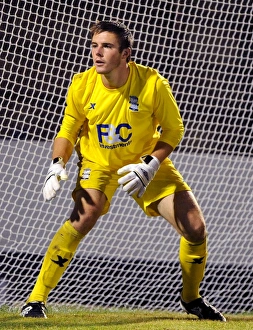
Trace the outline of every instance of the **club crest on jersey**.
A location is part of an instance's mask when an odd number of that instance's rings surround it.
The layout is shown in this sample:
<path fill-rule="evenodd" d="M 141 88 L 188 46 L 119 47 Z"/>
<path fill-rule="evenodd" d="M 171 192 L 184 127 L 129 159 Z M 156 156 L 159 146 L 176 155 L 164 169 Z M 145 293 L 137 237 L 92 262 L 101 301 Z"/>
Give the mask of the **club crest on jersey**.
<path fill-rule="evenodd" d="M 130 96 L 130 101 L 129 99 L 130 106 L 129 108 L 131 111 L 138 112 L 138 98 L 135 96 Z"/>

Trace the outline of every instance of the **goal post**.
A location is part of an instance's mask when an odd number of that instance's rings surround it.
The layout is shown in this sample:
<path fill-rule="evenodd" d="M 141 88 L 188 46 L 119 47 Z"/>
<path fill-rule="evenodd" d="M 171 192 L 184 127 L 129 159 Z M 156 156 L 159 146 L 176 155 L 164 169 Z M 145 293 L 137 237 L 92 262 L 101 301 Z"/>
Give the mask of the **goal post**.
<path fill-rule="evenodd" d="M 1 207 L 0 260 L 0 305 L 17 305 L 25 301 L 36 279 L 43 256 L 54 233 L 68 217 L 72 207 L 71 192 L 75 184 L 77 156 L 73 154 L 67 166 L 69 180 L 61 183 L 62 188 L 57 198 L 48 204 L 43 201 L 41 190 L 50 161 L 52 142 L 61 122 L 67 90 L 73 74 L 87 69 L 92 66 L 89 38 L 89 26 L 98 19 L 119 19 L 129 26 L 135 38 L 132 59 L 139 63 L 153 67 L 169 80 L 185 124 L 185 136 L 171 157 L 173 161 L 193 190 L 203 210 L 208 227 L 209 253 L 206 274 L 201 287 L 202 294 L 218 308 L 225 312 L 251 311 L 253 306 L 252 289 L 253 264 L 252 260 L 253 210 L 253 140 L 252 35 L 253 7 L 251 2 L 202 1 L 190 3 L 171 1 L 106 1 L 104 5 L 99 0 L 87 1 L 21 1 L 1 2 L 0 107 L 0 203 Z M 55 290 L 50 294 L 49 303 L 62 303 L 86 306 L 124 307 L 154 309 L 180 310 L 178 302 L 181 285 L 181 275 L 178 260 L 179 237 L 164 219 L 145 216 L 131 198 L 118 189 L 108 214 L 100 218 L 95 227 L 81 243 L 74 259 Z"/>

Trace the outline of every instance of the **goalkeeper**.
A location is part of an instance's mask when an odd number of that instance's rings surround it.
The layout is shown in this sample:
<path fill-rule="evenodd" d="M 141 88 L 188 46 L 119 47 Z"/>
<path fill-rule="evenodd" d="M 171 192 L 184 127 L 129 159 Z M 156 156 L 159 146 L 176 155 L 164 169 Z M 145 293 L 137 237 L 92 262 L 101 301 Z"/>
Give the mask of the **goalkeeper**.
<path fill-rule="evenodd" d="M 207 236 L 204 218 L 197 202 L 190 188 L 168 157 L 181 140 L 184 129 L 177 104 L 173 96 L 168 81 L 154 69 L 130 61 L 133 40 L 130 32 L 122 23 L 113 21 L 99 21 L 91 27 L 91 51 L 94 64 L 89 70 L 75 75 L 69 88 L 63 121 L 53 144 L 52 160 L 43 189 L 44 199 L 48 201 L 55 197 L 60 187 L 59 180 L 66 180 L 68 176 L 65 166 L 75 147 L 80 159 L 77 183 L 72 195 L 75 202 L 73 210 L 68 220 L 59 228 L 47 250 L 37 281 L 21 312 L 24 317 L 46 317 L 46 303 L 49 293 L 57 284 L 72 258 L 80 242 L 94 226 L 99 217 L 108 212 L 111 200 L 119 184 L 125 192 L 132 197 L 148 216 L 161 216 L 172 225 L 181 237 L 179 255 L 182 272 L 182 290 L 179 299 L 183 308 L 189 313 L 197 315 L 201 319 L 226 321 L 225 317 L 216 309 L 205 301 L 199 293 L 199 287 L 204 275 L 207 255 Z"/>

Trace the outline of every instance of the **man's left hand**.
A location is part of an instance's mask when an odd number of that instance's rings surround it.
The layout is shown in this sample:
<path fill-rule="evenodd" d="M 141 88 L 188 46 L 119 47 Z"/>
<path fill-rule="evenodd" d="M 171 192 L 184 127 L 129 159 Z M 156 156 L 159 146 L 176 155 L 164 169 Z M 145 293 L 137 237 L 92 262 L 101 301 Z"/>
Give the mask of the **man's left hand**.
<path fill-rule="evenodd" d="M 117 174 L 121 175 L 128 172 L 129 173 L 125 175 L 118 180 L 118 184 L 123 185 L 123 190 L 127 192 L 130 195 L 137 193 L 137 197 L 140 198 L 144 193 L 148 185 L 154 177 L 156 173 L 160 166 L 159 160 L 154 156 L 147 155 L 144 159 L 142 163 L 135 164 L 131 164 L 124 166 L 117 171 Z"/>

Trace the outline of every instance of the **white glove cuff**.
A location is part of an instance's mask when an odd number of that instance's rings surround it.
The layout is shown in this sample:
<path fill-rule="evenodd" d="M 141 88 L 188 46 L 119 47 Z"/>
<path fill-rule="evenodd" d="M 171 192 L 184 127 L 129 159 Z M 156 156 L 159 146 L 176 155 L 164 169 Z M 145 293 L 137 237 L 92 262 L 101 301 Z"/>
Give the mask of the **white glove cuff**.
<path fill-rule="evenodd" d="M 63 167 L 65 167 L 65 164 L 62 157 L 57 157 L 53 159 L 51 163 L 51 165 L 58 164 L 59 164 Z"/>
<path fill-rule="evenodd" d="M 156 171 L 158 170 L 160 166 L 160 161 L 154 156 L 148 155 L 146 156 L 145 156 L 141 158 L 143 162 L 149 165 L 150 166 Z"/>

